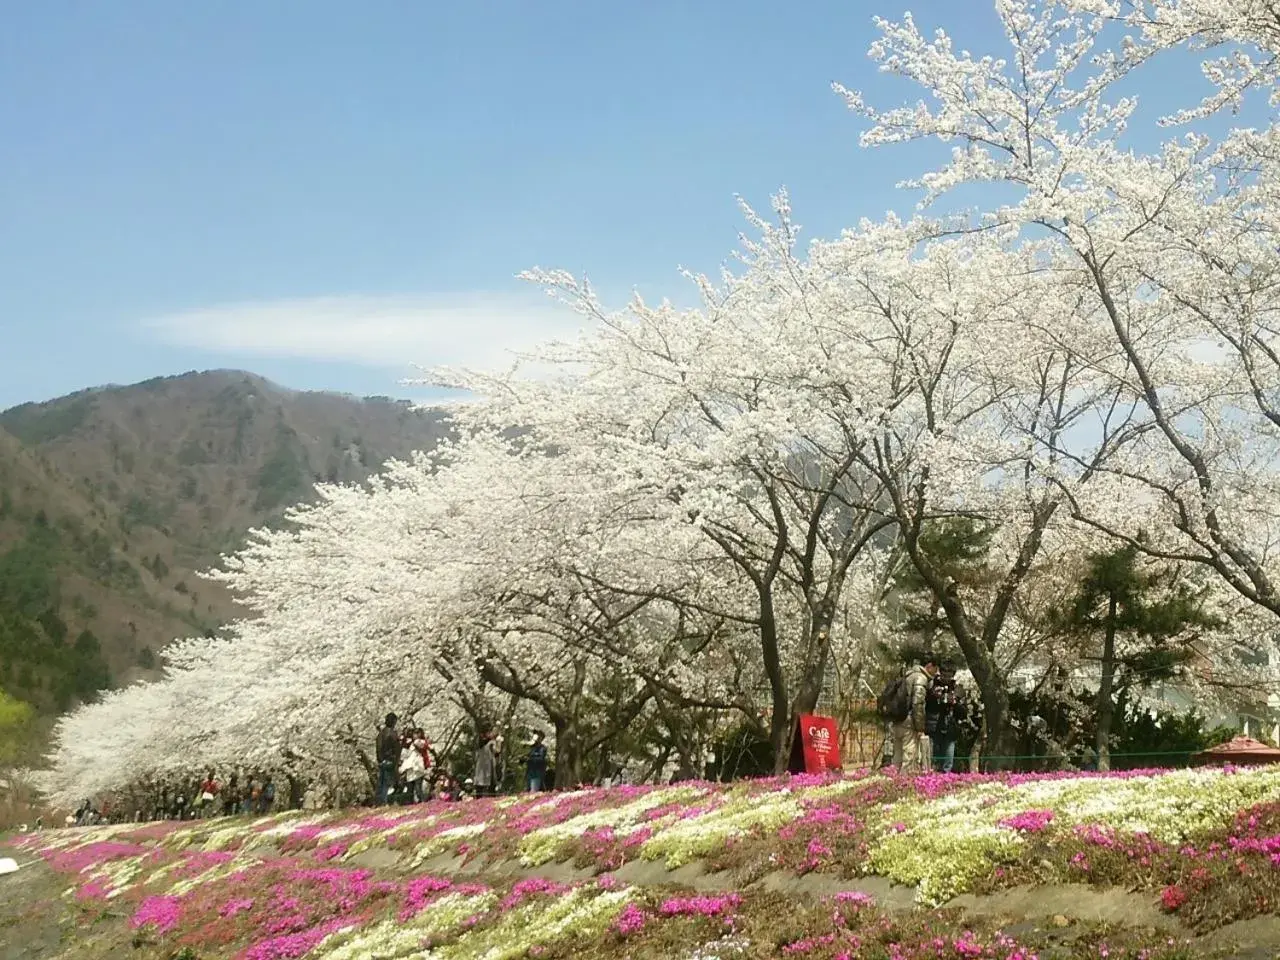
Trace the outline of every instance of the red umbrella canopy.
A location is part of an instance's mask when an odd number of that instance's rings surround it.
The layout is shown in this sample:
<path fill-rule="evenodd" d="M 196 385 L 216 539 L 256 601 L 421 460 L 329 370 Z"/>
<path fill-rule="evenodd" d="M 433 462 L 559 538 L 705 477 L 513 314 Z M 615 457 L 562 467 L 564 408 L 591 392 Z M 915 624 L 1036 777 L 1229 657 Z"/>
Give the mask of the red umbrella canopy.
<path fill-rule="evenodd" d="M 1276 748 L 1244 735 L 1238 735 L 1228 742 L 1201 752 L 1196 756 L 1201 759 L 1253 763 L 1280 762 L 1280 749 Z"/>

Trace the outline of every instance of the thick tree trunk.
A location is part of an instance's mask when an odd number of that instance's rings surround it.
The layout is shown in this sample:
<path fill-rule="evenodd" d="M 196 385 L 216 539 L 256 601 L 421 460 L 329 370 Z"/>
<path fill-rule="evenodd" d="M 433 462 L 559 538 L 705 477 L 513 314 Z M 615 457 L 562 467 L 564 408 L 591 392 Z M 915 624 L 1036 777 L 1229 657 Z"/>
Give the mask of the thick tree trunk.
<path fill-rule="evenodd" d="M 770 725 L 770 744 L 774 754 L 774 771 L 780 774 L 786 771 L 789 754 L 792 729 L 794 725 L 781 666 L 776 623 L 771 589 L 766 587 L 760 590 L 760 631 L 764 667 L 770 683 L 771 714 Z"/>
<path fill-rule="evenodd" d="M 970 751 L 969 758 L 969 772 L 975 774 L 981 772 L 982 747 L 986 734 L 986 724 L 984 720 L 980 728 L 979 733 Z"/>
<path fill-rule="evenodd" d="M 947 616 L 952 633 L 961 649 L 978 690 L 982 708 L 984 734 L 980 739 L 982 753 L 986 756 L 989 769 L 1002 769 L 1010 765 L 1010 758 L 1017 753 L 1010 735 L 1008 690 L 987 642 L 969 631 L 962 608 L 953 595 L 945 591 L 939 602 Z"/>
<path fill-rule="evenodd" d="M 836 600 L 832 597 L 821 601 L 808 612 L 805 641 L 802 648 L 807 652 L 802 673 L 798 680 L 796 697 L 793 702 L 791 712 L 793 717 L 814 712 L 820 698 L 831 651 L 831 630 Z"/>
<path fill-rule="evenodd" d="M 1115 707 L 1113 695 L 1115 668 L 1115 651 L 1117 603 L 1113 593 L 1108 602 L 1108 614 L 1103 645 L 1100 681 L 1096 704 L 1097 727 L 1096 734 L 1096 748 L 1098 756 L 1098 768 L 1102 773 L 1110 770 L 1110 757 L 1109 742 Z"/>
<path fill-rule="evenodd" d="M 581 740 L 574 722 L 558 718 L 555 722 L 555 777 L 554 788 L 559 789 L 572 789 L 580 786 L 582 778 Z"/>
<path fill-rule="evenodd" d="M 789 708 L 781 749 L 775 755 L 775 771 L 781 773 L 785 771 L 789 762 L 797 727 L 797 719 L 802 715 L 815 713 L 820 697 L 831 648 L 830 629 L 821 616 L 810 614 L 808 630 L 812 636 L 807 638 L 804 648 L 812 653 L 806 661 L 798 681 L 797 693 Z"/>
<path fill-rule="evenodd" d="M 666 764 L 670 756 L 671 750 L 669 746 L 663 746 L 658 755 L 641 775 L 637 783 L 647 783 L 651 781 L 656 784 L 659 780 L 660 775 Z"/>
<path fill-rule="evenodd" d="M 984 712 L 985 742 L 982 748 L 987 757 L 988 769 L 994 770 L 1007 769 L 1012 763 L 1012 758 L 1016 752 L 1010 735 L 1008 694 L 1004 685 L 992 672 L 981 680 L 977 679 Z"/>
<path fill-rule="evenodd" d="M 286 775 L 287 777 L 289 802 L 289 809 L 294 810 L 301 809 L 303 805 L 305 786 L 301 780 L 290 773 Z"/>

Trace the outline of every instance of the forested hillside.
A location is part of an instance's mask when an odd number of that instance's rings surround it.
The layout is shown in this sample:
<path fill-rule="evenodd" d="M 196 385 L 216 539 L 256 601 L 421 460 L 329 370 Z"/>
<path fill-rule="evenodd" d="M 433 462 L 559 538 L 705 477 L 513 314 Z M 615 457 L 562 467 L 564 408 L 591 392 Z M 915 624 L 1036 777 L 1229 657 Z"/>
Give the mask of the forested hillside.
<path fill-rule="evenodd" d="M 195 575 L 241 542 L 248 528 L 276 521 L 288 506 L 311 495 L 316 481 L 359 482 L 388 458 L 432 446 L 445 430 L 440 416 L 396 401 L 288 391 L 248 373 L 220 371 L 157 379 L 132 386 L 92 389 L 46 403 L 21 405 L 0 414 L 0 687 L 48 716 L 109 685 L 124 683 L 156 670 L 159 650 L 174 637 L 215 630 L 238 612 L 225 591 Z"/>

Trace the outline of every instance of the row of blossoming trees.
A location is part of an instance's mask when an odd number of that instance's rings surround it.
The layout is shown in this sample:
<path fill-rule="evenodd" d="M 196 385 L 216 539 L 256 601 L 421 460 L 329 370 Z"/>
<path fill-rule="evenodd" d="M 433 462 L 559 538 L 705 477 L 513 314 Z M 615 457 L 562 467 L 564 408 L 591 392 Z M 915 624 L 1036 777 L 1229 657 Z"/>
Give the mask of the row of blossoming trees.
<path fill-rule="evenodd" d="M 1010 679 L 1064 666 L 1092 678 L 1140 639 L 1063 629 L 1052 613 L 1098 555 L 1128 547 L 1143 568 L 1200 605 L 1199 625 L 1160 639 L 1186 653 L 1183 682 L 1265 696 L 1275 671 L 1280 442 L 1280 133 L 1264 94 L 1280 69 L 1280 13 L 1266 0 L 1074 0 L 1062 3 L 997 0 L 1008 49 L 977 58 L 906 19 L 880 23 L 872 60 L 923 91 L 921 102 L 885 110 L 836 87 L 867 126 L 865 148 L 928 140 L 947 144 L 939 165 L 909 183 L 925 200 L 913 219 L 891 217 L 800 247 L 785 195 L 767 219 L 747 210 L 751 231 L 731 272 L 689 277 L 701 301 L 691 309 L 636 300 L 609 312 L 586 282 L 557 271 L 529 275 L 582 312 L 587 327 L 575 342 L 551 344 L 508 374 L 436 370 L 430 379 L 482 398 L 457 409 L 457 438 L 432 454 L 392 465 L 369 489 L 322 487 L 318 502 L 294 510 L 288 530 L 261 532 L 215 576 L 239 591 L 253 615 L 217 639 L 184 639 L 168 649 L 165 679 L 116 692 L 62 720 L 49 785 L 63 797 L 211 764 L 354 772 L 385 709 L 418 710 L 438 740 L 464 720 L 474 728 L 515 720 L 554 731 L 559 783 L 575 782 L 593 753 L 627 736 L 686 751 L 687 717 L 738 716 L 759 724 L 784 760 L 795 714 L 813 710 L 829 676 L 856 670 L 874 644 L 899 634 L 908 601 L 925 610 L 971 671 L 993 750 L 1008 735 Z M 1144 117 L 1128 90 L 1131 76 L 1162 69 L 1191 89 L 1201 57 L 1206 89 L 1173 118 Z M 938 545 L 953 528 L 982 532 L 981 558 L 962 564 Z M 958 209 L 953 191 L 976 184 L 999 202 L 976 214 Z M 1229 128 L 1223 109 L 1241 106 L 1265 122 Z"/>

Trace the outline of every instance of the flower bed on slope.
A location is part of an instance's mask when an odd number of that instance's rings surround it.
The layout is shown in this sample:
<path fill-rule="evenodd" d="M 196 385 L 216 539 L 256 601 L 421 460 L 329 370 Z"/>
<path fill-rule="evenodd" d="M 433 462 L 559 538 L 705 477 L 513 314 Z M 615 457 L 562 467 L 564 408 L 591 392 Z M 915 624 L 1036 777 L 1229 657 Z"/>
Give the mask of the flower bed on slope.
<path fill-rule="evenodd" d="M 879 911 L 868 895 L 850 891 L 810 902 L 757 891 L 705 894 L 624 886 L 607 873 L 589 882 L 562 885 L 537 877 L 491 885 L 422 873 L 383 880 L 368 870 L 315 865 L 293 857 L 258 859 L 249 851 L 210 859 L 208 851 L 161 849 L 140 855 L 128 844 L 97 839 L 78 831 L 57 835 L 55 845 L 39 844 L 51 866 L 70 871 L 77 881 L 67 894 L 96 926 L 96 956 L 131 955 L 140 958 L 235 958 L 239 960 L 391 960 L 488 960 L 646 957 L 654 960 L 789 957 L 811 960 L 951 960 L 956 957 L 1007 960 L 1100 957 L 1161 960 L 1213 955 L 1187 941 L 1149 932 L 1080 925 L 1068 931 L 1005 931 L 992 922 L 967 923 L 953 913 Z M 104 937 L 95 907 L 108 900 L 128 919 L 114 940 Z"/>
<path fill-rule="evenodd" d="M 567 859 L 605 873 L 636 859 L 677 867 L 698 861 L 711 870 L 729 870 L 726 885 L 740 890 L 768 872 L 823 873 L 844 879 L 876 874 L 916 888 L 922 904 L 942 904 L 957 894 L 1039 883 L 1080 882 L 1140 889 L 1191 926 L 1202 929 L 1275 910 L 1280 886 L 1280 768 L 1127 773 L 1113 776 L 929 776 L 911 779 L 862 774 L 838 778 L 796 777 L 724 785 L 686 784 L 670 787 L 629 787 L 381 810 L 180 824 L 110 827 L 32 837 L 55 868 L 78 872 L 83 862 L 90 895 L 115 896 L 137 883 L 153 888 L 160 880 L 178 885 L 176 896 L 280 855 L 328 867 L 347 867 L 372 848 L 397 851 L 403 869 L 414 871 L 442 853 L 474 860 L 519 861 L 528 869 Z"/>

